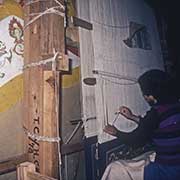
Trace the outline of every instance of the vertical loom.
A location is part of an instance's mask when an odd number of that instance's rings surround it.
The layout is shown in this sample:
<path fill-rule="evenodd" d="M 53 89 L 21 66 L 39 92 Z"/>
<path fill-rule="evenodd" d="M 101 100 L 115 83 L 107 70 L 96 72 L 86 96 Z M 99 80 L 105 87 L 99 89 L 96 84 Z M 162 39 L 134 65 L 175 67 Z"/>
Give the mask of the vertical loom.
<path fill-rule="evenodd" d="M 88 138 L 97 135 L 100 143 L 106 142 L 113 139 L 113 137 L 103 132 L 103 129 L 107 123 L 107 121 L 111 124 L 116 117 L 115 113 L 121 105 L 127 106 L 133 110 L 133 112 L 139 115 L 144 114 L 148 107 L 143 98 L 137 82 L 138 77 L 147 70 L 152 69 L 163 69 L 163 63 L 157 27 L 153 11 L 146 3 L 141 0 L 122 0 L 108 1 L 110 0 L 99 1 L 77 0 L 78 10 L 78 17 L 92 24 L 94 30 L 90 31 L 80 28 L 80 44 L 81 66 L 81 75 L 82 79 L 88 80 L 87 78 L 96 79 L 96 84 L 93 86 L 89 86 L 83 82 L 82 85 L 82 107 L 84 117 L 96 116 L 97 118 L 91 121 L 85 123 L 85 136 Z M 120 115 L 114 125 L 119 129 L 125 131 L 130 131 L 136 127 L 136 123 L 128 121 Z M 146 39 L 141 40 L 143 44 L 138 45 L 136 33 L 142 31 L 142 33 L 146 33 Z M 143 12 L 143 15 L 139 12 Z"/>

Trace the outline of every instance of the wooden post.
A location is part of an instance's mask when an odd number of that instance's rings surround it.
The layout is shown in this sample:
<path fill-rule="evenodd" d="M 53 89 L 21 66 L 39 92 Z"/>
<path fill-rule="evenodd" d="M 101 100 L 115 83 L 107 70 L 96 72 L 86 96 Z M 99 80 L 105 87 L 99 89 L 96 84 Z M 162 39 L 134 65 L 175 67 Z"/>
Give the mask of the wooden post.
<path fill-rule="evenodd" d="M 30 178 L 28 176 L 28 172 L 35 172 L 35 165 L 34 164 L 29 162 L 27 162 L 20 164 L 17 168 L 17 180 L 30 180 Z"/>
<path fill-rule="evenodd" d="M 17 167 L 17 180 L 57 180 L 57 179 L 52 178 L 48 176 L 45 176 L 41 174 L 36 172 L 35 169 L 35 164 L 29 162 L 25 162 L 21 164 Z"/>
<path fill-rule="evenodd" d="M 62 56 L 61 58 L 57 57 L 57 67 L 52 70 L 52 63 L 28 68 L 24 69 L 24 125 L 28 132 L 34 135 L 44 137 L 43 141 L 39 141 L 38 138 L 34 138 L 29 135 L 26 139 L 26 145 L 28 154 L 29 154 L 28 159 L 36 165 L 36 170 L 42 174 L 45 175 L 56 178 L 58 177 L 58 170 L 60 162 L 58 157 L 59 151 L 58 142 L 48 142 L 47 137 L 55 138 L 59 136 L 59 108 L 60 90 L 61 86 L 60 81 L 60 74 L 57 70 L 67 70 L 68 63 L 66 61 L 64 53 L 64 18 L 56 14 L 46 14 L 36 20 L 30 25 L 26 26 L 27 23 L 36 16 L 31 16 L 34 14 L 36 15 L 41 12 L 53 7 L 58 6 L 58 2 L 53 1 L 41 1 L 28 5 L 25 4 L 25 29 L 24 33 L 25 41 L 25 65 L 29 64 L 30 65 L 35 62 L 39 62 L 54 56 L 54 52 L 58 52 Z M 63 4 L 63 1 L 57 0 L 62 4 Z M 56 9 L 63 12 L 61 8 Z M 26 4 L 30 1 L 26 0 Z"/>

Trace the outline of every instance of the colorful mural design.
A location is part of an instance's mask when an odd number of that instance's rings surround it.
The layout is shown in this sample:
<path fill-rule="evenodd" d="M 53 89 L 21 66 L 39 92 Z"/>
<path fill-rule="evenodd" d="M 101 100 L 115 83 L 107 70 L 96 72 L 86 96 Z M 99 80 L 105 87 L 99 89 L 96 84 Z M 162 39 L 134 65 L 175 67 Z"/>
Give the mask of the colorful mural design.
<path fill-rule="evenodd" d="M 20 74 L 22 74 L 23 58 L 23 51 L 24 47 L 23 42 L 24 44 L 23 37 L 23 29 L 22 27 L 23 21 L 19 18 L 15 16 L 9 16 L 0 21 L 0 76 L 0 87 L 16 76 Z"/>
<path fill-rule="evenodd" d="M 22 76 L 23 58 L 24 47 L 23 30 L 23 15 L 22 8 L 19 4 L 12 0 L 5 0 L 3 5 L 1 6 L 0 7 L 0 103 L 1 101 L 0 108 L 0 113 L 6 111 L 13 106 L 19 101 L 22 99 L 23 91 L 23 81 Z"/>
<path fill-rule="evenodd" d="M 14 0 L 5 0 L 3 5 L 0 8 L 0 102 L 4 102 L 0 104 L 0 113 L 4 112 L 10 108 L 14 105 L 20 100 L 22 99 L 23 93 L 23 80 L 22 76 L 23 56 L 24 44 L 22 26 L 23 28 L 23 13 L 21 4 L 16 3 Z M 72 87 L 80 82 L 80 59 L 78 54 L 79 50 L 78 30 L 75 28 L 69 28 L 67 34 L 67 45 L 69 58 L 72 60 L 72 74 L 63 76 L 63 85 L 62 83 L 63 88 L 68 88 Z"/>
<path fill-rule="evenodd" d="M 10 20 L 9 29 L 9 33 L 11 37 L 15 39 L 14 44 L 15 42 L 15 45 L 13 49 L 14 52 L 18 55 L 23 56 L 24 48 L 23 32 L 23 27 L 21 23 L 15 18 L 13 17 L 11 21 Z"/>

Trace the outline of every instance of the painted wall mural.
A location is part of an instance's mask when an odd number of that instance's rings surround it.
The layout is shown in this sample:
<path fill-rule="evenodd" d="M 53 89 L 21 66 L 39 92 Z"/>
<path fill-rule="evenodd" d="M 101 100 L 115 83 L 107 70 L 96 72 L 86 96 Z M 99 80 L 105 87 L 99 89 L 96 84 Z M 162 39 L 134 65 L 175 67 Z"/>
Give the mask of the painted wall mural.
<path fill-rule="evenodd" d="M 0 160 L 5 158 L 9 158 L 23 153 L 24 149 L 23 141 L 24 133 L 22 127 L 22 108 L 23 86 L 23 78 L 22 74 L 23 58 L 23 22 L 23 13 L 22 6 L 13 0 L 4 0 L 3 4 L 0 5 L 0 125 L 1 129 L 0 134 L 0 142 L 1 146 L 0 151 Z M 6 180 L 10 179 L 12 180 L 16 180 L 16 173 L 6 174 L 7 175 L 0 176 L 0 180 Z"/>
<path fill-rule="evenodd" d="M 0 103 L 1 101 L 0 108 L 0 113 L 5 111 L 7 110 L 17 103 L 22 97 L 23 88 L 22 79 L 23 56 L 24 49 L 23 28 L 23 14 L 21 6 L 12 0 L 6 0 L 3 5 L 0 6 Z"/>
<path fill-rule="evenodd" d="M 10 80 L 16 76 L 22 73 L 23 59 L 23 51 L 24 47 L 23 42 L 23 30 L 22 23 L 23 23 L 21 19 L 15 16 L 8 16 L 7 18 L 3 19 L 0 23 L 0 71 L 0 86 L 2 86 Z"/>

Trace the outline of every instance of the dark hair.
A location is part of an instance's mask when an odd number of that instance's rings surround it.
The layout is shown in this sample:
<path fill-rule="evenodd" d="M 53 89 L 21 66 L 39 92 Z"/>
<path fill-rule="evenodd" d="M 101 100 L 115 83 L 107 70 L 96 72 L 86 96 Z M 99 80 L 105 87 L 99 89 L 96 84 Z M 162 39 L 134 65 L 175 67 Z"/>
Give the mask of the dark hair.
<path fill-rule="evenodd" d="M 157 99 L 158 103 L 158 104 L 167 103 L 172 103 L 177 102 L 179 98 L 178 93 L 176 89 L 174 80 L 170 77 L 168 73 L 165 72 L 160 70 L 154 69 L 155 70 L 150 70 L 141 75 L 138 79 L 138 82 L 142 91 L 143 95 L 151 95 L 155 97 Z"/>

